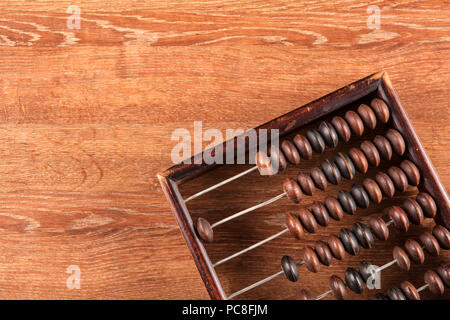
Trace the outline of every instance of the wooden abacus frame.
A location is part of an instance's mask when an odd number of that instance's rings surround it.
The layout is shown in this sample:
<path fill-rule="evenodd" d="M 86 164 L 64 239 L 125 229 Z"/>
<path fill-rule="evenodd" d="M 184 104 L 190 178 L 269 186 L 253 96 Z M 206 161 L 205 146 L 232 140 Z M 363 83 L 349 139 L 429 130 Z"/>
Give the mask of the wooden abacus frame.
<path fill-rule="evenodd" d="M 327 115 L 356 101 L 368 95 L 375 93 L 388 103 L 391 111 L 391 126 L 401 132 L 405 140 L 406 146 L 406 157 L 412 161 L 419 169 L 423 178 L 418 188 L 422 191 L 430 194 L 436 202 L 438 209 L 435 221 L 450 230 L 450 201 L 448 195 L 416 133 L 398 96 L 389 79 L 387 73 L 379 72 L 357 81 L 320 98 L 255 128 L 256 132 L 262 129 L 278 129 L 281 138 L 319 118 Z M 209 294 L 212 299 L 226 299 L 226 295 L 201 240 L 197 235 L 191 216 L 179 191 L 179 186 L 215 168 L 219 164 L 194 164 L 194 157 L 200 157 L 196 155 L 191 158 L 190 164 L 178 164 L 157 175 L 168 200 Z M 238 137 L 223 143 L 223 153 L 225 154 L 227 145 L 232 145 L 236 150 L 238 146 Z M 246 141 L 245 149 L 248 153 L 248 145 Z"/>

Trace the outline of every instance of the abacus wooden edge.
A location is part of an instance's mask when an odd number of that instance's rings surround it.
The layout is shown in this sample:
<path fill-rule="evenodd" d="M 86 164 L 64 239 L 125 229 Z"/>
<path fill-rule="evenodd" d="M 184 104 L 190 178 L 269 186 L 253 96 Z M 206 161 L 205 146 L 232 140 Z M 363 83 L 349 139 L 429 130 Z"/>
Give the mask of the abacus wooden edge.
<path fill-rule="evenodd" d="M 376 93 L 389 104 L 392 114 L 392 126 L 403 134 L 406 142 L 407 150 L 407 157 L 415 163 L 423 175 L 419 190 L 427 192 L 435 198 L 438 208 L 438 212 L 435 218 L 436 222 L 450 229 L 450 201 L 447 193 L 439 177 L 419 139 L 395 90 L 392 85 L 386 72 L 378 72 L 354 82 L 294 110 L 254 128 L 257 132 L 262 129 L 278 129 L 281 138 L 315 120 L 350 104 L 372 93 Z M 190 164 L 178 164 L 157 175 L 166 196 L 179 225 L 181 231 L 195 262 L 207 290 L 212 299 L 226 299 L 226 295 L 201 240 L 197 235 L 191 216 L 177 187 L 223 164 L 194 164 L 194 158 L 200 155 L 194 155 L 190 160 Z M 236 151 L 238 144 L 238 136 L 222 144 L 224 155 L 228 145 L 232 145 Z M 248 152 L 248 145 L 245 141 L 245 151 Z"/>

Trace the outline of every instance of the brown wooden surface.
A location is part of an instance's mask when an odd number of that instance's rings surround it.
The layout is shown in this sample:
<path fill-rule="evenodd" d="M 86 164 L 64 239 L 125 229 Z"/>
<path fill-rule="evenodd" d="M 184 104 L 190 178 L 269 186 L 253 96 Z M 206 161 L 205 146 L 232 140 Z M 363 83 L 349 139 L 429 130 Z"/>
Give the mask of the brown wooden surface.
<path fill-rule="evenodd" d="M 156 173 L 171 166 L 170 152 L 175 143 L 169 139 L 173 130 L 181 127 L 192 130 L 194 120 L 202 120 L 204 129 L 251 128 L 375 71 L 386 70 L 446 188 L 450 184 L 449 155 L 450 118 L 448 100 L 450 72 L 450 4 L 442 1 L 375 2 L 381 9 L 381 30 L 375 31 L 366 28 L 367 5 L 355 1 L 311 2 L 225 1 L 221 2 L 139 1 L 81 1 L 81 30 L 71 30 L 66 28 L 67 8 L 72 1 L 0 2 L 0 98 L 0 156 L 0 204 L 0 298 L 209 298 L 156 178 Z M 215 220 L 277 193 L 280 176 L 268 183 L 255 174 L 195 202 L 190 207 L 194 214 Z M 296 254 L 303 244 L 291 243 L 286 236 L 218 270 L 227 294 L 278 270 L 280 253 Z M 280 206 L 271 206 L 224 228 L 218 246 L 209 248 L 212 258 L 218 259 L 281 229 L 284 211 L 296 209 L 284 201 Z M 282 278 L 246 296 L 252 298 L 271 297 L 276 288 L 276 298 L 294 298 L 300 284 L 318 294 L 326 287 L 331 272 L 342 276 L 346 266 L 371 257 L 379 264 L 389 260 L 392 243 L 386 243 L 316 275 L 306 273 L 298 284 L 287 284 Z M 204 177 L 185 191 L 187 195 L 243 169 L 234 165 Z M 413 267 L 412 273 L 386 272 L 386 282 L 394 284 L 410 277 L 419 286 L 426 266 Z M 77 264 L 81 269 L 81 290 L 67 290 L 66 267 Z M 314 240 L 339 229 L 340 224 L 335 224 L 308 240 Z M 427 259 L 432 267 L 441 259 Z"/>

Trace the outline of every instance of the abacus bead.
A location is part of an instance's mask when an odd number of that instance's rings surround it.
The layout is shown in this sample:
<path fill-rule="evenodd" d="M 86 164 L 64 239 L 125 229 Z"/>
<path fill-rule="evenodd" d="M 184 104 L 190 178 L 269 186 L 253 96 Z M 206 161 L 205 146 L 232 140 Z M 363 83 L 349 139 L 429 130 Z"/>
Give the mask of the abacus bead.
<path fill-rule="evenodd" d="M 429 218 L 434 218 L 436 214 L 437 210 L 436 204 L 433 198 L 427 193 L 419 193 L 416 198 L 416 200 L 422 208 L 424 215 Z"/>
<path fill-rule="evenodd" d="M 310 143 L 306 137 L 302 135 L 298 134 L 293 138 L 293 141 L 298 150 L 298 151 L 303 159 L 310 160 L 312 157 L 312 148 Z"/>
<path fill-rule="evenodd" d="M 390 287 L 387 292 L 387 296 L 388 296 L 390 300 L 407 300 L 405 295 L 403 294 L 402 290 L 397 287 Z"/>
<path fill-rule="evenodd" d="M 349 214 L 353 214 L 355 213 L 357 208 L 356 205 L 355 201 L 350 193 L 346 191 L 342 190 L 341 189 L 338 193 L 338 198 L 343 210 Z"/>
<path fill-rule="evenodd" d="M 387 225 L 384 220 L 380 217 L 376 216 L 372 216 L 369 220 L 369 225 L 372 231 L 379 240 L 383 240 L 384 241 L 388 239 L 389 237 L 389 229 Z"/>
<path fill-rule="evenodd" d="M 394 226 L 399 230 L 403 232 L 407 232 L 409 229 L 409 220 L 406 213 L 405 214 L 404 210 L 397 206 L 390 206 L 392 207 L 388 208 L 387 212 L 389 216 L 393 221 L 394 222 Z"/>
<path fill-rule="evenodd" d="M 368 169 L 368 161 L 366 157 L 362 151 L 360 149 L 356 148 L 351 148 L 349 151 L 349 156 L 353 162 L 354 165 L 356 169 L 357 170 L 362 173 L 366 173 Z"/>
<path fill-rule="evenodd" d="M 359 272 L 364 281 L 367 283 L 367 281 L 372 275 L 373 265 L 370 263 L 365 261 L 361 261 L 359 264 Z"/>
<path fill-rule="evenodd" d="M 309 210 L 302 208 L 301 207 L 299 211 L 299 215 L 300 221 L 301 221 L 304 228 L 305 229 L 310 233 L 314 233 L 318 230 L 318 225 L 316 220 L 313 215 Z"/>
<path fill-rule="evenodd" d="M 368 249 L 374 246 L 374 239 L 372 233 L 368 227 L 365 224 L 358 222 L 353 225 L 352 230 L 358 240 L 359 244 L 364 248 Z"/>
<path fill-rule="evenodd" d="M 389 119 L 389 109 L 385 102 L 382 100 L 378 98 L 374 98 L 371 102 L 370 104 L 372 108 L 378 119 L 379 120 L 383 123 L 387 123 Z"/>
<path fill-rule="evenodd" d="M 282 269 L 287 279 L 293 282 L 297 282 L 299 275 L 299 270 L 297 265 L 294 259 L 289 256 L 283 256 L 281 260 L 281 263 Z"/>
<path fill-rule="evenodd" d="M 321 166 L 324 173 L 326 177 L 329 182 L 335 185 L 339 184 L 341 181 L 341 174 L 339 170 L 335 164 L 327 159 L 323 161 Z"/>
<path fill-rule="evenodd" d="M 400 163 L 400 167 L 404 172 L 406 175 L 408 179 L 408 183 L 413 186 L 417 186 L 420 182 L 420 173 L 417 167 L 412 162 L 408 160 L 405 160 Z"/>
<path fill-rule="evenodd" d="M 385 294 L 381 293 L 376 293 L 374 296 L 373 300 L 389 300 L 389 299 Z"/>
<path fill-rule="evenodd" d="M 314 300 L 314 298 L 311 293 L 307 290 L 305 289 L 301 289 L 299 293 L 299 300 Z"/>
<path fill-rule="evenodd" d="M 376 126 L 376 122 L 377 122 L 375 113 L 373 111 L 370 107 L 364 104 L 362 104 L 358 107 L 357 111 L 364 123 L 368 128 L 373 130 Z"/>
<path fill-rule="evenodd" d="M 377 135 L 373 140 L 373 141 L 379 152 L 379 153 L 383 159 L 388 161 L 391 160 L 392 156 L 392 148 L 389 141 L 384 137 L 379 135 Z"/>
<path fill-rule="evenodd" d="M 325 147 L 325 143 L 322 137 L 318 131 L 311 129 L 309 130 L 308 130 L 306 135 L 311 145 L 313 150 L 318 153 L 322 153 L 324 151 Z"/>
<path fill-rule="evenodd" d="M 273 175 L 277 173 L 275 169 L 273 168 L 271 159 L 266 153 L 259 151 L 256 155 L 256 164 L 261 175 Z"/>
<path fill-rule="evenodd" d="M 332 125 L 331 123 L 324 121 L 320 123 L 318 130 L 322 136 L 327 146 L 333 148 L 337 146 L 339 140 L 338 135 L 335 129 Z"/>
<path fill-rule="evenodd" d="M 286 224 L 292 236 L 293 236 L 297 239 L 301 239 L 304 235 L 304 230 L 302 225 L 298 217 L 291 213 L 286 214 Z"/>
<path fill-rule="evenodd" d="M 357 184 L 353 185 L 350 191 L 350 192 L 358 207 L 363 208 L 368 208 L 370 203 L 369 195 L 366 191 L 361 185 L 355 185 Z"/>
<path fill-rule="evenodd" d="M 301 255 L 307 269 L 312 272 L 316 273 L 316 272 L 320 271 L 320 263 L 316 253 L 312 247 L 308 246 L 303 249 L 302 250 Z"/>
<path fill-rule="evenodd" d="M 352 161 L 349 157 L 349 156 L 340 152 L 335 156 L 334 162 L 338 168 L 340 172 L 343 177 L 349 180 L 353 179 L 355 175 L 355 167 Z"/>
<path fill-rule="evenodd" d="M 324 201 L 324 203 L 327 209 L 329 214 L 333 219 L 338 221 L 342 219 L 344 215 L 344 212 L 340 203 L 336 198 L 329 196 L 327 196 Z"/>
<path fill-rule="evenodd" d="M 270 158 L 271 158 L 272 165 L 277 164 L 278 164 L 279 171 L 284 171 L 287 167 L 287 161 L 283 153 L 284 152 L 281 152 L 279 148 L 276 147 L 271 145 L 269 149 Z"/>
<path fill-rule="evenodd" d="M 294 144 L 290 141 L 288 140 L 284 140 L 281 144 L 281 148 L 285 156 L 289 162 L 295 165 L 299 164 L 301 159 L 298 151 Z"/>
<path fill-rule="evenodd" d="M 321 169 L 317 167 L 311 168 L 310 175 L 314 182 L 316 187 L 320 189 L 321 190 L 326 190 L 327 186 L 327 180 L 325 175 Z"/>
<path fill-rule="evenodd" d="M 411 283 L 407 281 L 403 281 L 400 285 L 401 290 L 408 300 L 420 300 L 420 295 L 416 288 Z"/>
<path fill-rule="evenodd" d="M 202 218 L 198 218 L 196 226 L 196 229 L 197 233 L 202 240 L 206 242 L 211 243 L 213 242 L 213 230 L 210 224 L 206 219 Z"/>
<path fill-rule="evenodd" d="M 364 281 L 358 271 L 357 271 L 353 268 L 347 268 L 346 272 L 345 273 L 345 281 L 348 287 L 353 291 L 359 294 L 363 293 L 364 289 Z"/>
<path fill-rule="evenodd" d="M 408 198 L 403 203 L 402 207 L 407 214 L 410 221 L 412 223 L 416 225 L 420 225 L 422 224 L 424 219 L 424 215 L 422 209 L 418 203 L 415 200 Z"/>
<path fill-rule="evenodd" d="M 443 295 L 445 289 L 442 281 L 438 274 L 435 271 L 431 270 L 427 270 L 424 276 L 424 279 L 425 283 L 429 285 L 429 290 L 435 295 Z"/>
<path fill-rule="evenodd" d="M 330 217 L 328 213 L 327 208 L 321 202 L 315 201 L 311 206 L 311 210 L 315 218 L 319 225 L 323 226 L 327 226 L 328 225 L 330 221 Z"/>
<path fill-rule="evenodd" d="M 397 190 L 401 192 L 405 192 L 407 188 L 408 184 L 408 182 L 407 178 L 405 174 L 400 168 L 393 166 L 388 169 L 388 174 L 392 180 L 396 189 Z"/>
<path fill-rule="evenodd" d="M 327 242 L 330 249 L 335 259 L 342 260 L 345 256 L 345 249 L 342 242 L 339 238 L 334 235 L 330 235 Z"/>
<path fill-rule="evenodd" d="M 443 249 L 448 250 L 450 249 L 450 231 L 443 226 L 439 225 L 435 225 L 432 231 L 432 232 L 434 236 L 437 240 L 440 245 Z"/>
<path fill-rule="evenodd" d="M 347 111 L 345 115 L 345 119 L 349 125 L 353 133 L 357 136 L 361 136 L 364 132 L 364 126 L 363 122 L 359 116 L 358 114 L 353 111 L 349 110 L 351 111 Z"/>
<path fill-rule="evenodd" d="M 331 275 L 329 285 L 333 295 L 337 300 L 345 300 L 347 296 L 347 289 L 345 284 L 343 280 L 339 277 L 335 275 Z"/>
<path fill-rule="evenodd" d="M 359 253 L 359 246 L 358 241 L 356 237 L 353 233 L 353 232 L 346 228 L 342 228 L 340 232 L 340 238 L 344 247 L 346 251 L 347 252 L 352 255 L 355 255 Z"/>
<path fill-rule="evenodd" d="M 304 173 L 300 173 L 297 177 L 297 180 L 304 194 L 311 196 L 315 191 L 315 187 L 314 183 L 312 179 L 309 175 Z"/>
<path fill-rule="evenodd" d="M 409 271 L 410 270 L 411 262 L 409 257 L 407 253 L 401 248 L 397 246 L 395 246 L 393 250 L 393 257 L 396 261 L 397 265 L 403 270 L 405 271 Z"/>
<path fill-rule="evenodd" d="M 440 247 L 438 242 L 434 236 L 430 233 L 425 231 L 419 236 L 419 240 L 422 245 L 428 253 L 432 256 L 438 256 L 440 253 Z"/>
<path fill-rule="evenodd" d="M 344 142 L 348 142 L 350 140 L 351 136 L 351 132 L 347 122 L 341 117 L 337 116 L 335 116 L 332 120 L 331 122 L 333 126 L 337 132 L 339 136 Z"/>
<path fill-rule="evenodd" d="M 283 190 L 286 194 L 289 199 L 295 203 L 299 203 L 303 197 L 303 194 L 300 187 L 297 182 L 292 179 L 288 178 L 286 178 L 283 183 Z"/>
<path fill-rule="evenodd" d="M 370 165 L 376 167 L 380 164 L 380 155 L 377 148 L 376 147 L 373 143 L 367 140 L 366 140 L 361 143 L 360 148 L 362 150 L 366 157 Z"/>
<path fill-rule="evenodd" d="M 389 198 L 393 197 L 395 193 L 395 187 L 393 182 L 389 176 L 386 173 L 382 172 L 378 172 L 375 177 L 375 180 L 378 184 L 383 194 Z"/>
<path fill-rule="evenodd" d="M 370 178 L 367 178 L 363 180 L 362 184 L 369 196 L 371 201 L 372 201 L 377 204 L 379 204 L 382 200 L 382 192 L 379 186 L 374 180 Z"/>
<path fill-rule="evenodd" d="M 328 247 L 327 243 L 324 242 L 319 240 L 320 241 L 316 241 L 315 246 L 315 251 L 319 259 L 320 263 L 321 263 L 326 266 L 330 266 L 331 265 L 333 260 L 333 256 L 329 247 Z"/>
<path fill-rule="evenodd" d="M 442 264 L 444 265 L 440 265 L 436 270 L 437 273 L 440 277 L 446 287 L 449 288 L 450 286 L 450 265 L 448 264 Z"/>
<path fill-rule="evenodd" d="M 407 239 L 404 245 L 405 248 L 411 260 L 417 264 L 423 264 L 423 263 L 425 259 L 423 250 L 419 243 L 416 240 L 412 239 Z"/>
<path fill-rule="evenodd" d="M 405 142 L 402 136 L 397 130 L 393 129 L 389 129 L 386 134 L 386 137 L 389 141 L 394 152 L 401 156 L 402 155 L 404 154 L 405 150 Z"/>

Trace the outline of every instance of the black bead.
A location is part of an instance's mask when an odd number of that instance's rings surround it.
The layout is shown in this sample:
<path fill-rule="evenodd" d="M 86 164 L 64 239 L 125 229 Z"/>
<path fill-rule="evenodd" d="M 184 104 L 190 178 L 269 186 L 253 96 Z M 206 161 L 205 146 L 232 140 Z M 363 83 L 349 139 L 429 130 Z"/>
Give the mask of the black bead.
<path fill-rule="evenodd" d="M 334 160 L 334 162 L 337 166 L 339 168 L 340 172 L 345 179 L 351 180 L 354 178 L 355 174 L 355 167 L 353 162 L 347 154 L 341 153 L 339 152 L 336 156 Z"/>
<path fill-rule="evenodd" d="M 396 287 L 391 287 L 393 288 L 389 288 L 387 292 L 387 295 L 390 300 L 407 300 L 406 296 L 404 294 L 400 288 Z"/>
<path fill-rule="evenodd" d="M 377 293 L 376 295 L 375 293 L 373 300 L 389 300 L 389 299 L 385 294 L 381 293 Z"/>
<path fill-rule="evenodd" d="M 358 254 L 359 252 L 359 246 L 358 241 L 356 237 L 352 231 L 346 228 L 342 228 L 340 232 L 339 238 L 340 238 L 343 244 L 345 249 L 349 254 L 354 255 Z"/>
<path fill-rule="evenodd" d="M 338 192 L 338 199 L 344 211 L 350 214 L 354 214 L 356 212 L 357 206 L 356 208 L 356 203 L 352 196 L 349 192 L 342 190 Z"/>
<path fill-rule="evenodd" d="M 359 272 L 365 282 L 367 283 L 367 281 L 372 275 L 374 268 L 374 266 L 370 263 L 365 261 L 361 261 L 359 265 Z"/>
<path fill-rule="evenodd" d="M 324 121 L 319 125 L 320 126 L 318 130 L 322 136 L 327 146 L 328 146 L 332 148 L 336 147 L 338 144 L 339 139 L 336 131 L 332 124 L 328 122 Z"/>
<path fill-rule="evenodd" d="M 318 153 L 322 153 L 325 149 L 325 142 L 320 133 L 315 130 L 311 129 L 307 131 L 306 135 L 314 151 Z"/>
<path fill-rule="evenodd" d="M 359 272 L 352 268 L 348 268 L 346 271 L 345 276 L 345 281 L 348 287 L 353 291 L 359 294 L 363 293 L 364 289 L 364 281 L 362 277 L 359 273 Z"/>
<path fill-rule="evenodd" d="M 356 185 L 353 185 L 350 191 L 350 192 L 356 203 L 360 208 L 368 208 L 370 203 L 370 198 L 367 192 L 364 188 L 363 186 L 354 184 Z"/>
<path fill-rule="evenodd" d="M 332 162 L 331 162 L 327 159 L 322 162 L 321 166 L 324 173 L 328 181 L 333 184 L 336 185 L 340 183 L 342 178 L 341 179 L 341 174 L 337 166 Z"/>
<path fill-rule="evenodd" d="M 365 224 L 358 222 L 353 225 L 353 226 L 352 230 L 358 240 L 359 244 L 363 247 L 367 249 L 371 248 L 374 244 L 374 240 L 373 235 L 371 231 Z"/>
<path fill-rule="evenodd" d="M 297 282 L 299 275 L 299 270 L 297 265 L 293 258 L 289 256 L 283 256 L 281 260 L 281 263 L 282 269 L 287 279 L 293 282 Z"/>

